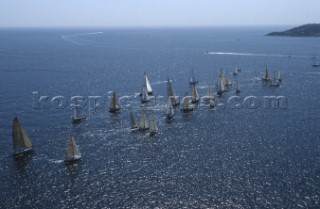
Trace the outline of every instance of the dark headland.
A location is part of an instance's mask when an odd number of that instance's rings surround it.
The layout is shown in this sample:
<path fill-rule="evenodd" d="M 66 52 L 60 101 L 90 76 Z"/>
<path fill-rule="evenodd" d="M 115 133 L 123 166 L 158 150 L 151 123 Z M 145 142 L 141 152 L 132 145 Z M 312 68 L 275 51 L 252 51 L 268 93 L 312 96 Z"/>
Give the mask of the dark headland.
<path fill-rule="evenodd" d="M 304 37 L 320 37 L 320 24 L 308 24 L 304 25 L 297 27 L 281 32 L 273 32 L 265 35 L 268 36 L 285 36 Z"/>

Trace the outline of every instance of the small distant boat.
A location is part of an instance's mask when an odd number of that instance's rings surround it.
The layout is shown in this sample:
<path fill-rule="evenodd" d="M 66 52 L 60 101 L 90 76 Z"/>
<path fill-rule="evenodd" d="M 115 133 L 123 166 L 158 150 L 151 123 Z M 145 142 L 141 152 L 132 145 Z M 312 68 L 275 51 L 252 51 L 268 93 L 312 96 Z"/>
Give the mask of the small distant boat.
<path fill-rule="evenodd" d="M 183 99 L 183 103 L 181 111 L 184 112 L 189 112 L 194 110 L 194 105 L 191 105 L 189 101 L 189 97 L 187 92 L 186 91 L 185 97 Z"/>
<path fill-rule="evenodd" d="M 263 73 L 262 80 L 265 81 L 269 81 L 271 79 L 269 75 L 269 73 L 267 67 L 266 67 Z"/>
<path fill-rule="evenodd" d="M 80 160 L 82 156 L 78 148 L 72 135 L 70 134 L 67 141 L 67 145 L 65 157 L 65 162 L 74 162 Z"/>
<path fill-rule="evenodd" d="M 278 82 L 282 82 L 282 72 L 280 70 L 278 73 L 278 77 L 277 78 Z"/>
<path fill-rule="evenodd" d="M 79 115 L 78 105 L 76 101 L 75 104 L 73 106 L 73 114 L 71 118 L 72 119 L 72 123 L 77 124 L 75 123 L 80 123 L 82 121 L 86 119 L 86 117 L 82 115 Z"/>
<path fill-rule="evenodd" d="M 217 81 L 216 86 L 217 90 L 217 94 L 220 96 L 225 92 L 227 87 L 226 87 L 225 83 L 226 83 L 224 74 L 222 69 L 220 69 L 220 71 Z"/>
<path fill-rule="evenodd" d="M 194 85 L 198 83 L 198 82 L 195 77 L 194 74 L 194 72 L 192 68 L 190 75 L 190 77 L 189 81 L 190 85 Z"/>
<path fill-rule="evenodd" d="M 31 142 L 26 134 L 24 130 L 21 126 L 18 120 L 17 115 L 13 120 L 12 130 L 13 144 L 13 149 L 14 151 L 13 155 L 16 156 L 21 154 L 28 153 L 33 151 L 33 146 Z"/>
<path fill-rule="evenodd" d="M 280 85 L 280 84 L 276 78 L 275 74 L 276 75 L 277 74 L 273 73 L 273 77 L 271 78 L 269 78 L 269 85 L 272 87 L 279 87 Z"/>
<path fill-rule="evenodd" d="M 114 92 L 113 91 L 109 107 L 109 112 L 111 113 L 115 113 L 119 111 L 120 109 L 120 107 L 117 101 L 116 97 L 116 93 Z"/>
<path fill-rule="evenodd" d="M 142 109 L 142 111 L 140 116 L 139 129 L 140 131 L 144 131 L 149 130 L 149 124 L 146 118 L 146 115 Z"/>
<path fill-rule="evenodd" d="M 148 134 L 151 136 L 153 136 L 158 133 L 158 129 L 156 125 L 154 114 L 153 112 L 150 117 L 150 121 L 149 125 L 150 123 L 149 129 L 150 133 Z"/>
<path fill-rule="evenodd" d="M 172 104 L 171 99 L 168 99 L 168 101 L 166 109 L 166 119 L 169 120 L 173 118 L 174 116 L 174 109 Z"/>
<path fill-rule="evenodd" d="M 131 131 L 134 131 L 139 129 L 139 127 L 135 117 L 132 111 L 130 114 L 131 129 Z"/>
<path fill-rule="evenodd" d="M 315 55 L 315 63 L 311 65 L 313 66 L 311 67 L 320 67 L 320 63 L 318 62 L 317 61 L 317 57 Z"/>
<path fill-rule="evenodd" d="M 235 89 L 236 94 L 239 94 L 241 92 L 240 87 L 238 83 L 237 81 Z"/>
<path fill-rule="evenodd" d="M 193 104 L 197 104 L 199 101 L 199 96 L 197 91 L 196 86 L 195 84 L 192 84 L 192 102 Z"/>
<path fill-rule="evenodd" d="M 237 66 L 236 64 L 234 70 L 233 75 L 236 76 L 238 75 L 239 70 Z"/>
<path fill-rule="evenodd" d="M 145 71 L 144 73 L 144 80 L 143 84 L 145 87 L 148 94 L 148 95 L 152 95 L 153 93 L 153 92 L 150 82 L 146 73 Z"/>
<path fill-rule="evenodd" d="M 147 89 L 145 85 L 143 85 L 142 90 L 141 103 L 144 104 L 149 102 L 150 101 L 150 97 L 148 93 Z"/>
<path fill-rule="evenodd" d="M 177 97 L 173 90 L 173 88 L 170 80 L 168 77 L 167 82 L 167 91 L 168 97 L 171 101 L 173 106 L 178 106 L 180 103 L 178 95 Z"/>

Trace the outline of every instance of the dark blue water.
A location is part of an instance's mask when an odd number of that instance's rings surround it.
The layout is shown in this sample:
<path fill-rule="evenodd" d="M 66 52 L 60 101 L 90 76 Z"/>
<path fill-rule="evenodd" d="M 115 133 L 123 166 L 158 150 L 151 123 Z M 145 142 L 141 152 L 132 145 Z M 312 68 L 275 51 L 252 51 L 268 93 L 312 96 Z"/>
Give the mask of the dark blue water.
<path fill-rule="evenodd" d="M 265 33 L 275 30 L 274 28 L 213 28 L 209 29 L 146 29 L 0 30 L 0 208 L 244 208 L 318 208 L 320 204 L 320 186 L 319 87 L 320 71 L 311 67 L 312 57 L 320 53 L 320 39 L 314 38 L 265 37 Z M 188 80 L 192 67 L 199 82 L 198 93 L 205 96 L 208 84 L 215 85 L 220 67 L 229 72 L 231 80 L 238 79 L 241 89 L 240 109 L 228 104 L 228 99 L 235 94 L 233 88 L 219 99 L 220 106 L 211 111 L 201 104 L 193 113 L 183 114 L 177 110 L 174 120 L 170 123 L 165 122 L 166 78 L 172 79 L 175 92 L 182 97 L 186 91 L 190 91 Z M 160 133 L 153 137 L 143 133 L 131 133 L 129 117 L 131 109 L 137 117 L 141 110 L 138 94 L 141 90 L 143 71 L 148 73 L 157 101 L 146 108 L 147 115 L 154 111 Z M 17 160 L 12 157 L 11 122 L 16 113 L 34 146 L 35 152 L 23 159 Z M 66 165 L 63 160 L 67 136 L 71 130 L 83 155 L 83 160 L 77 164 Z M 87 116 L 87 121 L 75 126 L 71 124 L 70 99 L 73 95 L 85 97 L 86 107 L 80 111 Z M 283 71 L 283 84 L 278 88 L 271 88 L 260 81 L 255 81 L 254 76 L 259 77 L 266 65 L 271 72 Z M 38 108 L 34 108 L 34 91 L 40 96 L 48 96 L 50 101 L 54 96 L 64 96 L 69 103 L 64 109 L 58 109 L 55 103 L 47 103 Z M 107 101 L 111 91 L 116 91 L 119 97 L 124 97 L 121 114 L 113 115 L 107 111 Z M 264 96 L 284 96 L 286 103 L 278 108 L 265 105 Z M 100 109 L 89 109 L 89 96 L 101 96 L 106 104 Z M 247 107 L 243 99 L 254 95 L 259 104 L 256 108 Z M 237 78 L 231 76 L 235 63 L 242 69 Z"/>

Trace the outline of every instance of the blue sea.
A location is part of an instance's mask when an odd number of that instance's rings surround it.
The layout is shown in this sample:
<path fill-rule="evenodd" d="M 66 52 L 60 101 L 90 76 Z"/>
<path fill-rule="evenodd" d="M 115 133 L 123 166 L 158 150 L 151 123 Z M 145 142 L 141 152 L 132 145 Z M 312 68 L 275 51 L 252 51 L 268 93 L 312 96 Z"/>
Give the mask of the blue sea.
<path fill-rule="evenodd" d="M 314 57 L 320 53 L 320 38 L 270 37 L 264 35 L 269 32 L 287 29 L 284 27 L 243 27 L 219 28 L 104 28 L 82 29 L 0 29 L 0 208 L 20 209 L 65 208 L 320 208 L 320 101 L 319 90 L 320 68 L 313 68 Z M 165 119 L 167 77 L 171 80 L 176 94 L 182 98 L 186 92 L 191 93 L 189 78 L 192 69 L 198 82 L 197 88 L 200 96 L 206 95 L 208 84 L 216 92 L 215 86 L 221 67 L 233 83 L 238 83 L 242 92 L 236 96 L 233 85 L 222 97 L 216 96 L 217 107 L 209 110 L 203 102 L 191 113 L 182 113 L 177 107 L 174 119 L 168 123 Z M 144 71 L 146 72 L 153 88 L 154 99 L 144 109 L 148 117 L 154 112 L 159 133 L 152 137 L 147 133 L 130 132 L 130 111 L 138 118 L 142 109 L 139 95 L 141 91 Z M 12 157 L 12 120 L 16 115 L 34 146 L 34 153 L 18 159 Z M 82 154 L 82 160 L 73 164 L 63 163 L 68 135 L 71 131 Z M 83 98 L 81 114 L 86 115 L 87 120 L 75 125 L 71 123 L 73 95 Z M 259 79 L 266 66 L 271 74 L 282 70 L 283 80 L 279 87 L 271 87 Z M 108 113 L 109 100 L 112 90 L 116 93 L 122 108 L 119 114 Z M 242 69 L 236 77 L 232 75 L 235 65 Z M 281 99 L 279 103 L 268 103 L 270 97 Z"/>

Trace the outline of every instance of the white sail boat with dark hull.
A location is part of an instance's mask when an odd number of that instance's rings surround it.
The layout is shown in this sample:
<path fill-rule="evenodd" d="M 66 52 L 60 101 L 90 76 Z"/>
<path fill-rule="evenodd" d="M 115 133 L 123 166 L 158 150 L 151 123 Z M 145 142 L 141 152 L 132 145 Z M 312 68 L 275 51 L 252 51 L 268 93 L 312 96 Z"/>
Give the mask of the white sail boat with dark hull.
<path fill-rule="evenodd" d="M 146 73 L 145 71 L 144 73 L 144 80 L 143 84 L 145 87 L 148 94 L 148 95 L 152 95 L 153 93 L 153 92 L 150 82 Z"/>
<path fill-rule="evenodd" d="M 65 162 L 74 162 L 80 160 L 82 156 L 78 148 L 78 147 L 75 142 L 74 137 L 70 134 L 67 141 L 67 145 L 65 157 Z"/>
<path fill-rule="evenodd" d="M 166 118 L 167 120 L 171 120 L 174 116 L 174 108 L 170 99 L 168 99 L 168 101 L 166 109 Z"/>
<path fill-rule="evenodd" d="M 313 65 L 312 63 L 312 67 L 320 67 L 320 63 L 318 62 L 317 61 L 317 56 L 315 56 L 315 61 Z"/>
<path fill-rule="evenodd" d="M 150 101 L 150 97 L 148 93 L 147 89 L 145 85 L 143 85 L 142 90 L 141 103 L 144 104 L 148 103 Z"/>
<path fill-rule="evenodd" d="M 178 95 L 177 97 L 173 90 L 172 84 L 169 78 L 167 80 L 167 90 L 168 98 L 170 99 L 173 106 L 178 106 L 180 103 Z"/>
<path fill-rule="evenodd" d="M 132 111 L 130 114 L 131 129 L 131 131 L 134 131 L 139 129 L 139 127 L 135 117 Z"/>
<path fill-rule="evenodd" d="M 17 115 L 13 120 L 12 130 L 13 144 L 13 148 L 14 152 L 13 155 L 16 156 L 20 155 L 21 154 L 28 153 L 33 151 L 33 146 L 31 142 L 26 134 L 24 130 L 21 126 L 18 120 Z"/>
<path fill-rule="evenodd" d="M 114 113 L 118 112 L 120 109 L 120 107 L 117 101 L 116 97 L 116 93 L 114 92 L 113 91 L 109 107 L 109 112 Z"/>
<path fill-rule="evenodd" d="M 194 85 L 198 83 L 198 82 L 195 77 L 194 74 L 194 72 L 192 68 L 189 81 L 190 85 Z"/>
<path fill-rule="evenodd" d="M 262 80 L 265 81 L 269 81 L 271 79 L 269 75 L 269 73 L 267 67 L 266 67 L 263 73 Z"/>
<path fill-rule="evenodd" d="M 150 117 L 150 121 L 149 126 L 150 124 L 149 129 L 150 133 L 148 134 L 151 136 L 153 136 L 158 133 L 158 129 L 155 121 L 154 113 L 152 113 Z"/>

